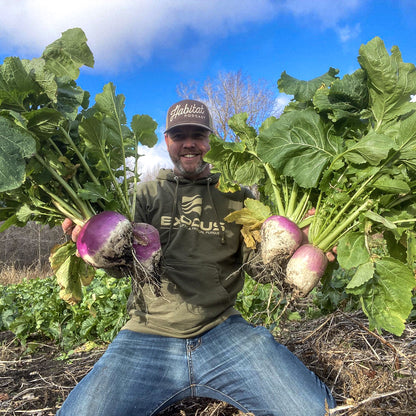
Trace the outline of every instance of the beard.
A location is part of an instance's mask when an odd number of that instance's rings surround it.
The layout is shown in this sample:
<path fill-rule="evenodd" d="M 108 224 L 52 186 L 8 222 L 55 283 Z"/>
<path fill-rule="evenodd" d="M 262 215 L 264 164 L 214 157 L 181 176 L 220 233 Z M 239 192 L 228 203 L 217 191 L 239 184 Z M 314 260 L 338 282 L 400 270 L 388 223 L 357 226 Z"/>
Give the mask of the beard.
<path fill-rule="evenodd" d="M 186 178 L 194 178 L 201 174 L 209 165 L 208 163 L 202 160 L 201 160 L 195 168 L 191 171 L 185 169 L 181 163 L 180 160 L 172 160 L 173 163 L 176 171 L 183 177 Z"/>

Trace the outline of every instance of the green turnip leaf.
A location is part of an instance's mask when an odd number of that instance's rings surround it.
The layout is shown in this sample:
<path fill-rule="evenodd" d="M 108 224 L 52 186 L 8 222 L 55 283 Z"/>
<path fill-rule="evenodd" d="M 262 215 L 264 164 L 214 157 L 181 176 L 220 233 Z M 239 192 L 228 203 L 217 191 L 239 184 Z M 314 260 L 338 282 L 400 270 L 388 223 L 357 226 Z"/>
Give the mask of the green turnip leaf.
<path fill-rule="evenodd" d="M 23 59 L 22 64 L 28 74 L 32 74 L 31 75 L 38 85 L 43 94 L 47 96 L 49 100 L 55 103 L 57 102 L 57 95 L 58 85 L 56 77 L 54 73 L 50 71 L 46 68 L 46 61 L 41 58 L 34 58 L 31 60 L 27 60 Z"/>
<path fill-rule="evenodd" d="M 92 53 L 87 44 L 87 39 L 83 31 L 78 28 L 72 28 L 62 33 L 61 37 L 46 47 L 41 57 L 45 60 L 47 69 L 58 77 L 62 77 L 66 76 L 73 80 L 77 79 L 79 75 L 79 68 L 84 65 L 90 67 L 94 67 L 94 59 Z"/>
<path fill-rule="evenodd" d="M 401 160 L 412 167 L 414 170 L 416 166 L 416 112 L 411 115 L 400 122 L 399 126 L 398 131 L 394 138 L 397 145 L 399 149 L 399 156 Z"/>
<path fill-rule="evenodd" d="M 90 94 L 81 88 L 71 79 L 63 77 L 57 80 L 58 87 L 57 94 L 58 101 L 57 104 L 57 108 L 65 118 L 72 121 L 75 120 L 79 112 L 79 108 L 81 107 L 85 108 L 88 107 Z"/>
<path fill-rule="evenodd" d="M 49 138 L 54 134 L 56 134 L 57 126 L 64 121 L 64 119 L 61 113 L 55 109 L 47 107 L 35 110 L 25 113 L 25 117 L 27 121 L 27 129 L 31 131 L 37 137 L 40 146 L 43 141 Z"/>
<path fill-rule="evenodd" d="M 366 81 L 366 72 L 360 69 L 351 74 L 347 74 L 341 79 L 337 79 L 333 81 L 330 87 L 318 88 L 313 97 L 313 102 L 316 108 L 321 112 L 325 112 L 335 122 L 344 118 L 348 119 L 361 117 L 362 110 L 368 106 L 368 91 Z"/>
<path fill-rule="evenodd" d="M 411 95 L 416 94 L 416 67 L 412 64 L 403 62 L 399 49 L 395 46 L 391 49 L 391 56 L 386 49 L 384 43 L 379 37 L 376 37 L 360 47 L 359 52 L 358 61 L 363 69 L 367 72 L 367 76 L 370 101 L 370 108 L 376 123 L 375 128 L 376 131 L 387 126 L 391 122 L 408 113 L 416 110 L 416 103 L 410 101 Z"/>
<path fill-rule="evenodd" d="M 284 114 L 267 128 L 260 132 L 258 141 L 257 152 L 260 158 L 274 167 L 280 174 L 291 177 L 301 186 L 307 188 L 316 187 L 323 171 L 329 164 L 342 151 L 342 140 L 322 122 L 321 118 L 312 110 L 294 111 Z"/>
<path fill-rule="evenodd" d="M 134 115 L 132 119 L 131 126 L 133 131 L 140 143 L 149 147 L 153 147 L 157 142 L 158 139 L 155 131 L 157 124 L 150 116 L 146 115 Z"/>
<path fill-rule="evenodd" d="M 29 132 L 18 126 L 8 119 L 0 115 L 0 192 L 4 192 L 10 190 L 18 188 L 24 181 L 26 177 L 26 165 L 25 158 L 30 157 L 36 152 L 36 141 Z"/>
<path fill-rule="evenodd" d="M 338 262 L 342 268 L 349 269 L 368 262 L 370 260 L 370 256 L 365 244 L 365 238 L 363 234 L 356 232 L 351 232 L 342 237 L 339 242 L 337 252 L 337 258 Z"/>
<path fill-rule="evenodd" d="M 331 67 L 328 72 L 320 76 L 308 81 L 299 80 L 290 76 L 284 71 L 278 81 L 278 85 L 279 91 L 294 96 L 294 100 L 302 102 L 306 102 L 312 99 L 317 89 L 323 86 L 328 86 L 332 84 L 337 78 L 336 76 L 340 71 Z"/>
<path fill-rule="evenodd" d="M 345 159 L 352 163 L 362 164 L 369 163 L 372 165 L 379 165 L 381 161 L 386 159 L 390 150 L 396 147 L 394 140 L 390 137 L 372 132 L 370 132 L 360 140 L 355 142 L 351 141 L 346 143 L 348 148 L 344 155 Z"/>
<path fill-rule="evenodd" d="M 397 228 L 395 224 L 377 213 L 372 211 L 368 211 L 364 214 L 366 218 L 368 218 L 374 222 L 377 222 L 383 224 L 383 225 L 386 229 L 393 230 Z"/>
<path fill-rule="evenodd" d="M 410 192 L 410 188 L 408 183 L 404 180 L 392 178 L 387 175 L 383 175 L 378 179 L 374 182 L 373 186 L 378 189 L 390 194 L 406 194 Z"/>
<path fill-rule="evenodd" d="M 358 266 L 354 275 L 346 287 L 347 292 L 351 293 L 360 294 L 366 289 L 362 287 L 369 281 L 369 280 L 373 278 L 374 272 L 374 265 L 372 261 L 367 262 L 362 264 Z M 361 290 L 358 289 L 361 287 Z"/>
<path fill-rule="evenodd" d="M 213 172 L 221 172 L 220 186 L 220 190 L 225 191 L 238 189 L 242 185 L 249 186 L 260 182 L 264 175 L 264 170 L 254 154 L 249 152 L 244 141 L 238 142 L 226 142 L 211 134 L 210 142 L 211 150 L 205 155 L 204 160 L 214 165 Z"/>
<path fill-rule="evenodd" d="M 39 93 L 40 91 L 39 85 L 34 81 L 25 68 L 21 60 L 16 57 L 9 57 L 4 59 L 4 63 L 0 67 L 0 102 L 3 108 L 7 108 L 13 110 L 20 111 L 28 109 L 25 100 L 30 94 Z"/>
<path fill-rule="evenodd" d="M 96 95 L 95 100 L 96 102 L 95 107 L 101 112 L 111 118 L 117 120 L 121 124 L 126 124 L 126 117 L 124 111 L 125 103 L 124 105 L 125 98 L 123 94 L 115 95 L 115 88 L 114 84 L 110 82 L 103 87 L 103 92 Z"/>
<path fill-rule="evenodd" d="M 415 286 L 415 278 L 412 270 L 404 264 L 397 260 L 389 257 L 386 257 L 375 261 L 375 269 L 377 276 L 373 279 L 371 290 L 367 290 L 362 296 L 362 302 L 363 310 L 369 318 L 370 328 L 383 329 L 399 336 L 403 333 L 405 322 L 413 307 L 412 300 L 412 290 Z"/>
<path fill-rule="evenodd" d="M 255 150 L 257 139 L 257 133 L 255 129 L 247 124 L 248 114 L 246 113 L 240 113 L 235 115 L 230 119 L 228 123 L 229 125 L 239 138 L 242 142 L 243 141 L 248 150 L 253 151 Z"/>

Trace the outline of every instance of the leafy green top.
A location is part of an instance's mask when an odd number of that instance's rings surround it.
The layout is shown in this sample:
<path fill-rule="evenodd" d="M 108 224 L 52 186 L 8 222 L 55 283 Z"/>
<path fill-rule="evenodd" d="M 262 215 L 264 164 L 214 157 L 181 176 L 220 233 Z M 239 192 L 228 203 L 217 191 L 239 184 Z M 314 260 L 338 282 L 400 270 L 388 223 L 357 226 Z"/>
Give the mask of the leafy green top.
<path fill-rule="evenodd" d="M 310 81 L 299 81 L 284 72 L 277 83 L 281 91 L 294 96 L 279 118 L 272 117 L 264 121 L 258 131 L 246 124 L 247 114 L 236 114 L 229 123 L 240 139 L 237 143 L 226 143 L 215 137 L 207 159 L 221 175 L 221 189 L 231 190 L 243 185 L 256 187 L 260 194 L 260 200 L 269 207 L 272 214 L 285 215 L 302 227 L 309 225 L 309 242 L 325 251 L 338 244 L 338 257 L 341 267 L 356 271 L 346 290 L 360 298 L 362 307 L 369 318 L 371 326 L 400 335 L 412 308 L 412 290 L 415 286 L 416 250 L 415 227 L 416 105 L 411 99 L 416 93 L 416 70 L 415 65 L 403 62 L 398 47 L 393 47 L 390 55 L 379 37 L 360 47 L 358 61 L 361 68 L 339 79 L 337 69 L 330 68 L 327 73 Z M 230 217 L 243 223 L 247 235 L 253 225 L 258 208 L 250 212 L 247 207 Z M 375 235 L 380 242 L 376 251 L 369 242 L 374 240 Z M 304 214 L 313 206 L 315 213 L 312 217 Z M 330 268 L 323 282 L 331 280 Z"/>
<path fill-rule="evenodd" d="M 93 67 L 94 58 L 87 44 L 85 35 L 81 29 L 75 28 L 63 33 L 61 38 L 47 46 L 41 58 L 22 60 L 16 57 L 6 58 L 0 68 L 0 220 L 5 220 L 0 231 L 12 225 L 22 226 L 29 221 L 36 221 L 43 224 L 58 225 L 67 217 L 81 225 L 93 215 L 104 210 L 118 211 L 133 221 L 135 199 L 133 195 L 137 181 L 138 147 L 139 143 L 152 147 L 157 141 L 155 131 L 157 123 L 148 115 L 134 115 L 129 128 L 124 110 L 124 96 L 115 94 L 115 86 L 111 83 L 104 86 L 103 91 L 95 97 L 95 104 L 89 108 L 90 94 L 75 83 L 82 65 Z M 79 301 L 81 295 L 80 282 L 87 284 L 91 281 L 91 272 L 76 255 L 74 244 L 70 242 L 52 252 L 51 262 L 62 288 L 62 297 L 71 302 Z"/>

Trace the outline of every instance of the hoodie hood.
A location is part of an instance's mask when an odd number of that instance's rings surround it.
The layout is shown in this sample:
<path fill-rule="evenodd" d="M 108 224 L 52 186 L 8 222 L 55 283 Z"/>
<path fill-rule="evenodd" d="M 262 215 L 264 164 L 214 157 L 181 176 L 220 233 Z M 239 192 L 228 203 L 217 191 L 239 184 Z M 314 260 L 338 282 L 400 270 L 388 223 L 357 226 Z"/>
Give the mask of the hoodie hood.
<path fill-rule="evenodd" d="M 158 174 L 157 180 L 166 180 L 177 183 L 182 184 L 199 184 L 203 185 L 208 183 L 216 185 L 219 181 L 220 175 L 219 173 L 212 173 L 206 177 L 198 179 L 194 181 L 194 180 L 187 179 L 181 176 L 175 175 L 172 169 L 161 169 Z"/>

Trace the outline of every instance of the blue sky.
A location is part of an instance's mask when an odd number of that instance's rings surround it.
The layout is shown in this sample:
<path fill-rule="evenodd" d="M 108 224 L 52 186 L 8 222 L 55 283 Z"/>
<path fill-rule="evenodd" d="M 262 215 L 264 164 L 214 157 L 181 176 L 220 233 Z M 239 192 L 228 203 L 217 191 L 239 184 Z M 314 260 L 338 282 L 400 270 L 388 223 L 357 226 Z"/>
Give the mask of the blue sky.
<path fill-rule="evenodd" d="M 231 72 L 240 70 L 254 80 L 263 79 L 276 89 L 278 99 L 277 81 L 283 71 L 297 78 L 307 80 L 325 73 L 331 66 L 339 69 L 341 76 L 358 68 L 357 57 L 360 45 L 379 35 L 389 51 L 393 45 L 399 46 L 404 61 L 416 63 L 416 1 L 412 0 L 210 0 L 82 0 L 63 1 L 59 0 L 0 0 L 0 63 L 6 56 L 18 56 L 29 59 L 40 56 L 44 48 L 71 27 L 81 27 L 85 32 L 96 62 L 94 69 L 84 68 L 77 83 L 94 97 L 110 81 L 116 85 L 117 93 L 125 95 L 126 112 L 129 119 L 135 114 L 150 114 L 159 124 L 158 135 L 162 138 L 166 109 L 179 98 L 176 92 L 178 84 L 194 80 L 202 83 L 208 77 L 214 78 L 219 71 Z M 167 156 L 162 143 L 150 152 L 148 160 L 152 165 L 163 164 Z"/>

